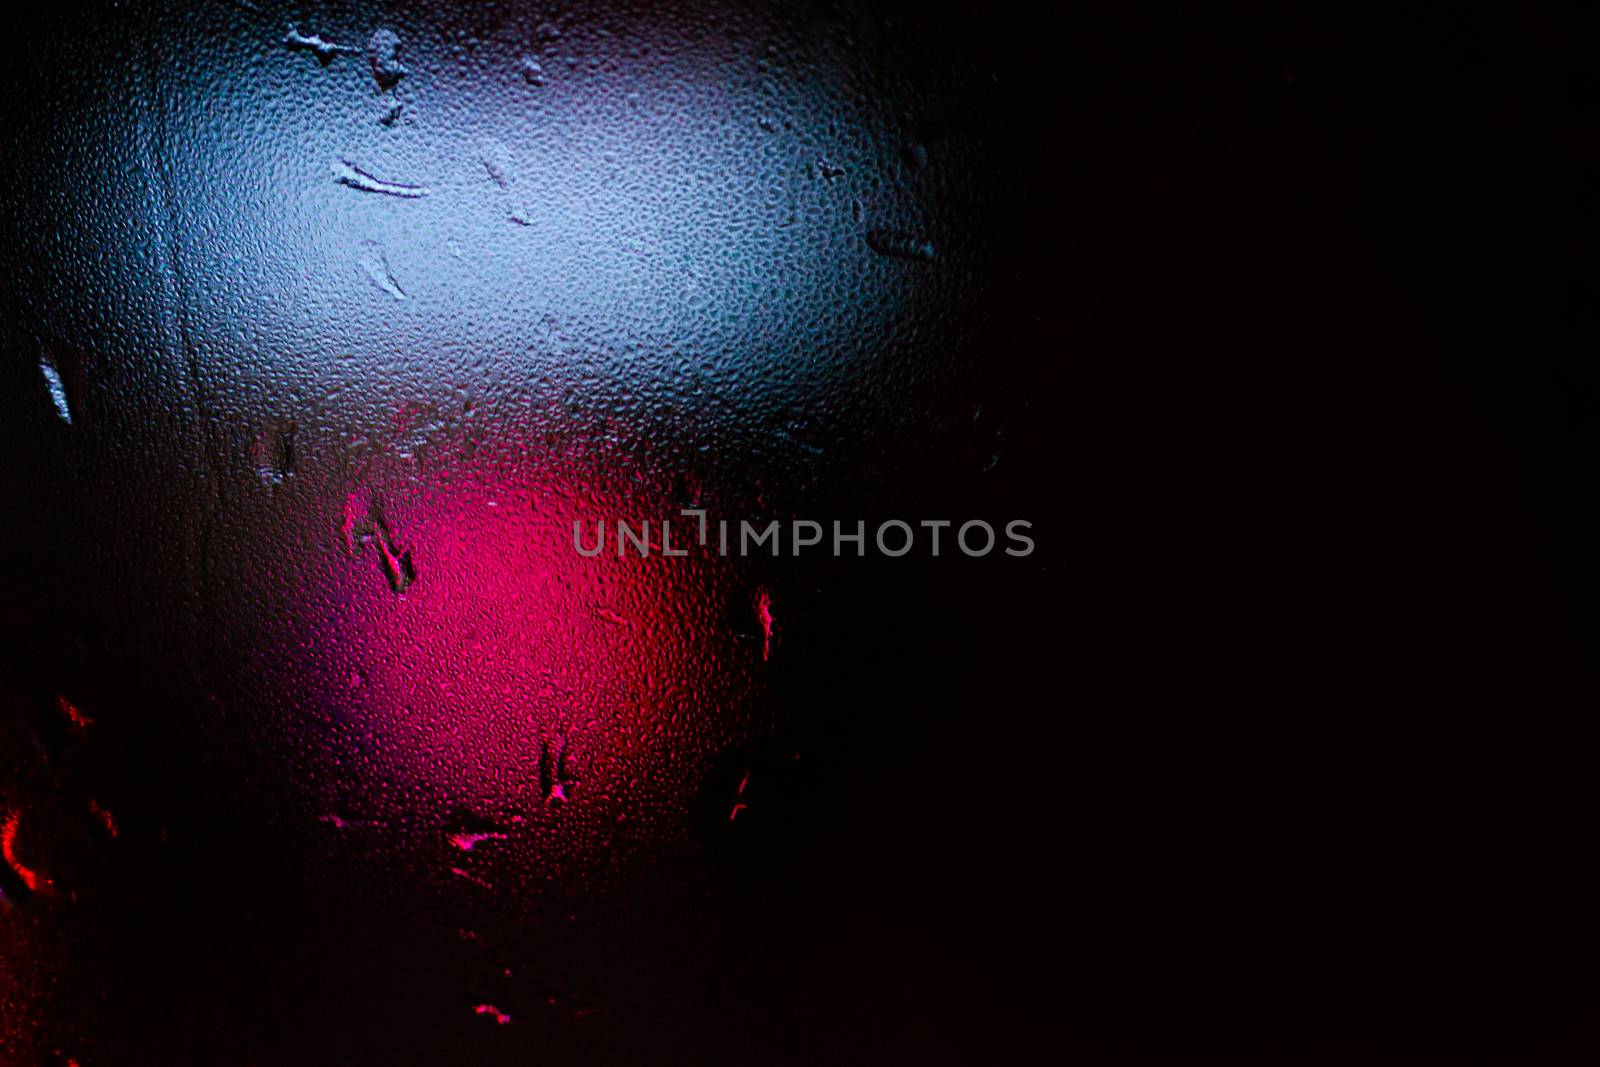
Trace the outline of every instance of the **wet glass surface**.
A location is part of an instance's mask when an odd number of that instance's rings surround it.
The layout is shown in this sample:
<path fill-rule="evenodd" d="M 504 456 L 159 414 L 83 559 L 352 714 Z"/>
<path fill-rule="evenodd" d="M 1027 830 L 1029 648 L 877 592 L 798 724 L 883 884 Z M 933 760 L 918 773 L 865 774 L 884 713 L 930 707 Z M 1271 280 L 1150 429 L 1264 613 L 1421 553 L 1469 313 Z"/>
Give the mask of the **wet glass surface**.
<path fill-rule="evenodd" d="M 1460 574 L 1488 554 L 1532 561 L 1555 519 L 1517 494 L 1532 445 L 1481 411 L 1494 374 L 1423 358 L 1457 337 L 1406 268 L 1392 221 L 1413 203 L 1377 161 L 1355 45 L 1306 31 L 1089 20 L 1062 27 L 921 6 L 270 3 L 92 4 L 35 14 L 7 73 L 3 316 L 6 677 L 0 687 L 0 997 L 6 1053 L 20 1063 L 941 1062 L 1085 1033 L 1157 1001 L 1198 1033 L 1228 1017 L 1194 994 L 1218 966 L 1295 1032 L 1301 1002 L 1262 977 L 1255 952 L 1448 948 L 1474 960 L 1543 958 L 1552 930 L 1477 915 L 1523 877 L 1483 878 L 1508 865 L 1578 898 L 1560 842 L 1578 809 L 1568 692 L 1584 674 L 1561 580 L 1530 562 Z M 732 522 L 912 523 L 917 551 L 831 554 L 580 552 L 572 527 L 647 521 L 691 538 L 687 509 Z M 966 553 L 965 521 L 1032 522 L 1030 554 Z M 1305 983 L 1407 982 L 1307 963 Z M 1480 788 L 1491 753 L 1517 796 Z M 923 520 L 950 521 L 935 556 Z M 1449 233 L 1442 206 L 1417 223 Z"/>

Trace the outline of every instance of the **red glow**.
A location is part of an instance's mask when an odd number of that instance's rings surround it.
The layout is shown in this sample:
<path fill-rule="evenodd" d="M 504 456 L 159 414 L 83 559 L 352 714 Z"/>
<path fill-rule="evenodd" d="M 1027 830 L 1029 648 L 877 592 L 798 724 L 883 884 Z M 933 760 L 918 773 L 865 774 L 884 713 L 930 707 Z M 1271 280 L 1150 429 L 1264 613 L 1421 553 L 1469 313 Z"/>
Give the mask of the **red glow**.
<path fill-rule="evenodd" d="M 14 845 L 20 821 L 20 812 L 12 812 L 0 829 L 0 854 L 22 882 L 31 891 L 38 891 L 42 883 L 48 885 L 48 880 L 42 878 L 34 871 L 22 864 L 17 858 L 14 851 Z"/>
<path fill-rule="evenodd" d="M 57 703 L 60 710 L 78 730 L 86 730 L 94 721 L 63 696 L 58 696 Z"/>
<path fill-rule="evenodd" d="M 88 803 L 89 811 L 101 821 L 112 838 L 115 839 L 119 837 L 119 831 L 112 813 L 100 805 L 95 799 L 91 798 Z"/>
<path fill-rule="evenodd" d="M 758 590 L 757 601 L 757 617 L 762 629 L 763 639 L 762 660 L 766 661 L 770 658 L 774 621 L 771 611 L 771 598 L 769 592 L 763 588 Z"/>
<path fill-rule="evenodd" d="M 492 1004 L 483 1003 L 474 1006 L 475 1014 L 491 1016 L 497 1024 L 502 1025 L 509 1024 L 512 1020 L 510 1015 L 502 1012 Z"/>
<path fill-rule="evenodd" d="M 749 807 L 741 800 L 735 802 L 730 812 L 729 819 L 730 822 L 734 821 L 739 813 Z M 747 769 L 744 773 L 737 788 L 737 796 L 742 797 L 748 785 L 751 772 Z"/>

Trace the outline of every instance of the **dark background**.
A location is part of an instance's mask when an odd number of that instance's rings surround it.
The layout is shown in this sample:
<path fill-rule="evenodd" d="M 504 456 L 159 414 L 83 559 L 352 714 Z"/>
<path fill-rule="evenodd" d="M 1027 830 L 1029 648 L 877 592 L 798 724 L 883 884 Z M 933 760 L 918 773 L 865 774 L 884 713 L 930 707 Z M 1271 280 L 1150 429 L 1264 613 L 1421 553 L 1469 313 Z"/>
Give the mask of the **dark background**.
<path fill-rule="evenodd" d="M 1593 281 L 1594 68 L 1580 27 L 1511 8 L 1400 17 L 1224 9 L 1184 15 L 1055 13 L 920 4 L 889 12 L 907 49 L 997 72 L 979 169 L 992 262 L 974 277 L 982 326 L 951 332 L 973 393 L 929 395 L 927 405 L 981 404 L 982 429 L 932 440 L 914 417 L 877 432 L 861 477 L 796 494 L 818 516 L 966 514 L 1031 518 L 1041 548 L 1024 567 L 927 560 L 770 562 L 769 579 L 830 594 L 792 596 L 769 690 L 780 728 L 715 760 L 695 809 L 691 869 L 587 903 L 553 959 L 582 961 L 551 996 L 462 984 L 453 946 L 414 912 L 302 873 L 311 846 L 248 780 L 249 743 L 219 753 L 185 723 L 215 699 L 192 666 L 223 649 L 150 649 L 139 612 L 95 605 L 103 582 L 82 494 L 55 493 L 35 356 L 43 303 L 79 298 L 29 287 L 28 249 L 12 236 L 34 197 L 93 197 L 96 179 L 64 168 L 59 185 L 11 184 L 1 303 L 7 404 L 31 410 L 2 427 L 7 516 L 0 574 L 9 802 L 59 787 L 69 738 L 51 718 L 56 678 L 76 671 L 78 691 L 123 693 L 116 755 L 93 757 L 134 813 L 159 811 L 177 843 L 82 861 L 104 887 L 83 910 L 47 914 L 8 880 L 10 946 L 0 951 L 0 1010 L 17 1062 L 513 1062 L 561 1056 L 608 1062 L 785 1062 L 1033 1058 L 1447 1059 L 1475 1055 L 1564 1063 L 1592 1044 L 1594 662 L 1595 612 Z M 118 50 L 93 11 L 79 33 L 57 14 L 17 30 L 1 96 L 8 153 L 41 152 L 32 83 L 90 82 Z M 560 1006 L 560 1018 L 495 1029 L 463 1007 L 508 997 Z M 920 100 L 925 141 L 969 134 L 967 105 Z M 734 833 L 719 798 L 752 765 L 766 792 Z"/>

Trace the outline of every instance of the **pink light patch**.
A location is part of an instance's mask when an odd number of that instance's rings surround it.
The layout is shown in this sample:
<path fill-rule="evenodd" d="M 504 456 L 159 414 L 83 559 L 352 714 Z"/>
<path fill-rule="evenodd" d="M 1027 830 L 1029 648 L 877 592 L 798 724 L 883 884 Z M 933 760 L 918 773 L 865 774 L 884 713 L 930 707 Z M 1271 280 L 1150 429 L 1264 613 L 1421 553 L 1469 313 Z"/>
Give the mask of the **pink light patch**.
<path fill-rule="evenodd" d="M 373 845 L 414 851 L 415 869 L 461 891 L 460 879 L 501 892 L 595 877 L 602 885 L 654 846 L 691 833 L 691 810 L 707 767 L 725 747 L 746 743 L 761 682 L 751 677 L 750 637 L 739 656 L 720 609 L 737 587 L 728 568 L 700 569 L 662 558 L 581 557 L 572 547 L 572 522 L 622 512 L 624 499 L 609 487 L 522 460 L 527 500 L 498 480 L 493 486 L 450 474 L 419 484 L 372 473 L 359 488 L 342 487 L 324 537 L 330 548 L 294 585 L 273 589 L 286 605 L 260 643 L 277 651 L 261 664 L 290 704 L 302 699 L 332 727 L 308 765 L 294 765 L 295 787 L 316 791 L 324 814 L 359 794 L 371 811 L 321 819 L 334 828 L 433 823 L 434 833 L 378 835 Z M 494 819 L 462 821 L 454 816 L 465 798 Z M 624 812 L 634 821 L 616 849 L 611 838 Z M 506 864 L 479 870 L 476 859 L 486 853 Z M 453 862 L 438 863 L 442 839 Z"/>

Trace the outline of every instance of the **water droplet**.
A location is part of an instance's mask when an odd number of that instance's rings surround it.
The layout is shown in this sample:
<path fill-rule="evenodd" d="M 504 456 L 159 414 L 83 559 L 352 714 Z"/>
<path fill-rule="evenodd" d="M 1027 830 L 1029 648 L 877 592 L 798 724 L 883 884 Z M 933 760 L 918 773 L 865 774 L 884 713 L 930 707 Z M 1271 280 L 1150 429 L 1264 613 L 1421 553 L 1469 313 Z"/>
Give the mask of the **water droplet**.
<path fill-rule="evenodd" d="M 519 69 L 525 82 L 532 86 L 542 86 L 546 83 L 543 68 L 537 59 L 530 55 L 524 55 L 520 60 Z"/>
<path fill-rule="evenodd" d="M 407 295 L 394 278 L 383 249 L 376 241 L 367 240 L 363 244 L 358 261 L 363 271 L 376 287 L 397 300 L 405 300 Z"/>
<path fill-rule="evenodd" d="M 736 789 L 736 799 L 730 811 L 729 822 L 735 821 L 740 812 L 747 810 L 749 805 L 744 799 L 750 778 L 750 770 L 746 768 Z"/>
<path fill-rule="evenodd" d="M 57 414 L 65 424 L 72 425 L 73 419 L 67 396 L 66 385 L 53 352 L 46 350 L 40 357 L 39 366 Z"/>
<path fill-rule="evenodd" d="M 398 52 L 401 42 L 399 37 L 392 29 L 380 28 L 370 36 L 367 47 L 367 53 L 374 77 L 380 88 L 386 91 L 392 89 L 407 72 L 407 68 L 398 60 Z"/>
<path fill-rule="evenodd" d="M 402 593 L 417 579 L 409 548 L 400 548 L 379 505 L 374 501 L 369 501 L 365 509 L 361 508 L 357 494 L 351 494 L 346 500 L 342 530 L 343 538 L 347 548 L 354 552 L 370 543 L 376 543 L 379 549 L 381 568 L 393 592 Z"/>
<path fill-rule="evenodd" d="M 450 844 L 461 851 L 473 851 L 477 845 L 490 840 L 508 840 L 508 835 L 502 832 L 458 832 L 448 835 L 447 839 Z"/>
<path fill-rule="evenodd" d="M 471 851 L 474 845 L 484 840 L 508 838 L 502 826 L 495 821 L 465 806 L 456 807 L 444 826 L 449 841 L 464 851 Z"/>
<path fill-rule="evenodd" d="M 387 529 L 382 527 L 376 539 L 380 549 L 384 573 L 393 592 L 397 594 L 403 593 L 415 580 L 416 574 L 409 549 L 397 550 Z"/>
<path fill-rule="evenodd" d="M 369 503 L 363 504 L 360 494 L 352 493 L 347 496 L 344 507 L 341 531 L 346 548 L 355 552 L 358 543 L 364 544 L 370 541 L 373 517 L 377 514 L 376 506 Z"/>
<path fill-rule="evenodd" d="M 541 792 L 546 805 L 565 804 L 570 798 L 570 788 L 579 784 L 567 743 L 564 739 L 558 748 L 552 746 L 548 741 L 542 742 L 539 769 Z"/>
<path fill-rule="evenodd" d="M 93 725 L 93 719 L 86 714 L 64 696 L 57 696 L 57 708 L 76 731 L 83 732 Z"/>
<path fill-rule="evenodd" d="M 772 601 L 769 591 L 764 588 L 757 589 L 756 606 L 756 616 L 763 635 L 762 658 L 764 662 L 769 659 L 772 645 L 774 619 L 771 611 Z"/>
<path fill-rule="evenodd" d="M 817 161 L 815 165 L 817 174 L 821 179 L 831 181 L 840 177 L 846 173 L 844 168 L 824 158 Z"/>
<path fill-rule="evenodd" d="M 776 437 L 796 446 L 812 455 L 819 456 L 826 454 L 825 448 L 800 438 L 785 428 L 773 431 Z"/>
<path fill-rule="evenodd" d="M 16 855 L 15 844 L 20 825 L 20 811 L 12 811 L 0 827 L 0 855 L 4 861 L 4 866 L 0 868 L 0 874 L 9 875 L 0 881 L 0 891 L 13 898 L 24 898 L 39 891 L 42 886 L 49 886 L 49 880 L 24 864 Z"/>
<path fill-rule="evenodd" d="M 451 866 L 450 873 L 484 889 L 489 890 L 493 890 L 493 885 L 484 879 L 480 878 L 461 868 Z"/>
<path fill-rule="evenodd" d="M 356 54 L 359 50 L 353 47 L 338 44 L 327 40 L 318 35 L 306 35 L 301 33 L 296 25 L 291 25 L 284 39 L 285 46 L 292 51 L 310 51 L 324 67 L 328 66 L 338 54 Z"/>
<path fill-rule="evenodd" d="M 274 422 L 269 423 L 260 430 L 252 444 L 251 457 L 258 478 L 263 485 L 271 486 L 280 484 L 294 473 L 295 455 L 294 441 L 296 429 L 292 422 Z"/>
<path fill-rule="evenodd" d="M 519 225 L 527 225 L 531 222 L 528 213 L 518 200 L 515 185 L 515 171 L 509 150 L 501 141 L 488 137 L 480 138 L 478 147 L 480 161 L 491 180 L 506 194 L 508 216 Z"/>
<path fill-rule="evenodd" d="M 486 137 L 479 140 L 479 157 L 486 171 L 493 182 L 502 189 L 509 189 L 511 185 L 511 163 L 509 151 L 504 144 L 496 139 Z"/>
<path fill-rule="evenodd" d="M 873 251 L 888 257 L 911 260 L 930 261 L 934 260 L 936 253 L 932 242 L 918 236 L 902 231 L 876 229 L 866 233 L 866 241 Z"/>
<path fill-rule="evenodd" d="M 454 424 L 451 419 L 444 415 L 431 403 L 405 405 L 395 412 L 393 419 L 393 443 L 396 456 L 411 463 L 438 442 L 448 436 Z"/>
<path fill-rule="evenodd" d="M 902 155 L 908 166 L 915 170 L 919 170 L 927 165 L 929 157 L 927 148 L 920 143 L 912 142 L 905 145 L 902 150 Z"/>
<path fill-rule="evenodd" d="M 339 184 L 362 191 L 404 198 L 418 198 L 429 195 L 431 190 L 424 186 L 392 182 L 379 179 L 344 160 L 336 160 L 331 164 L 332 175 Z"/>
<path fill-rule="evenodd" d="M 120 831 L 112 812 L 104 807 L 94 798 L 89 798 L 87 805 L 89 811 L 101 824 L 112 839 L 119 839 Z"/>

